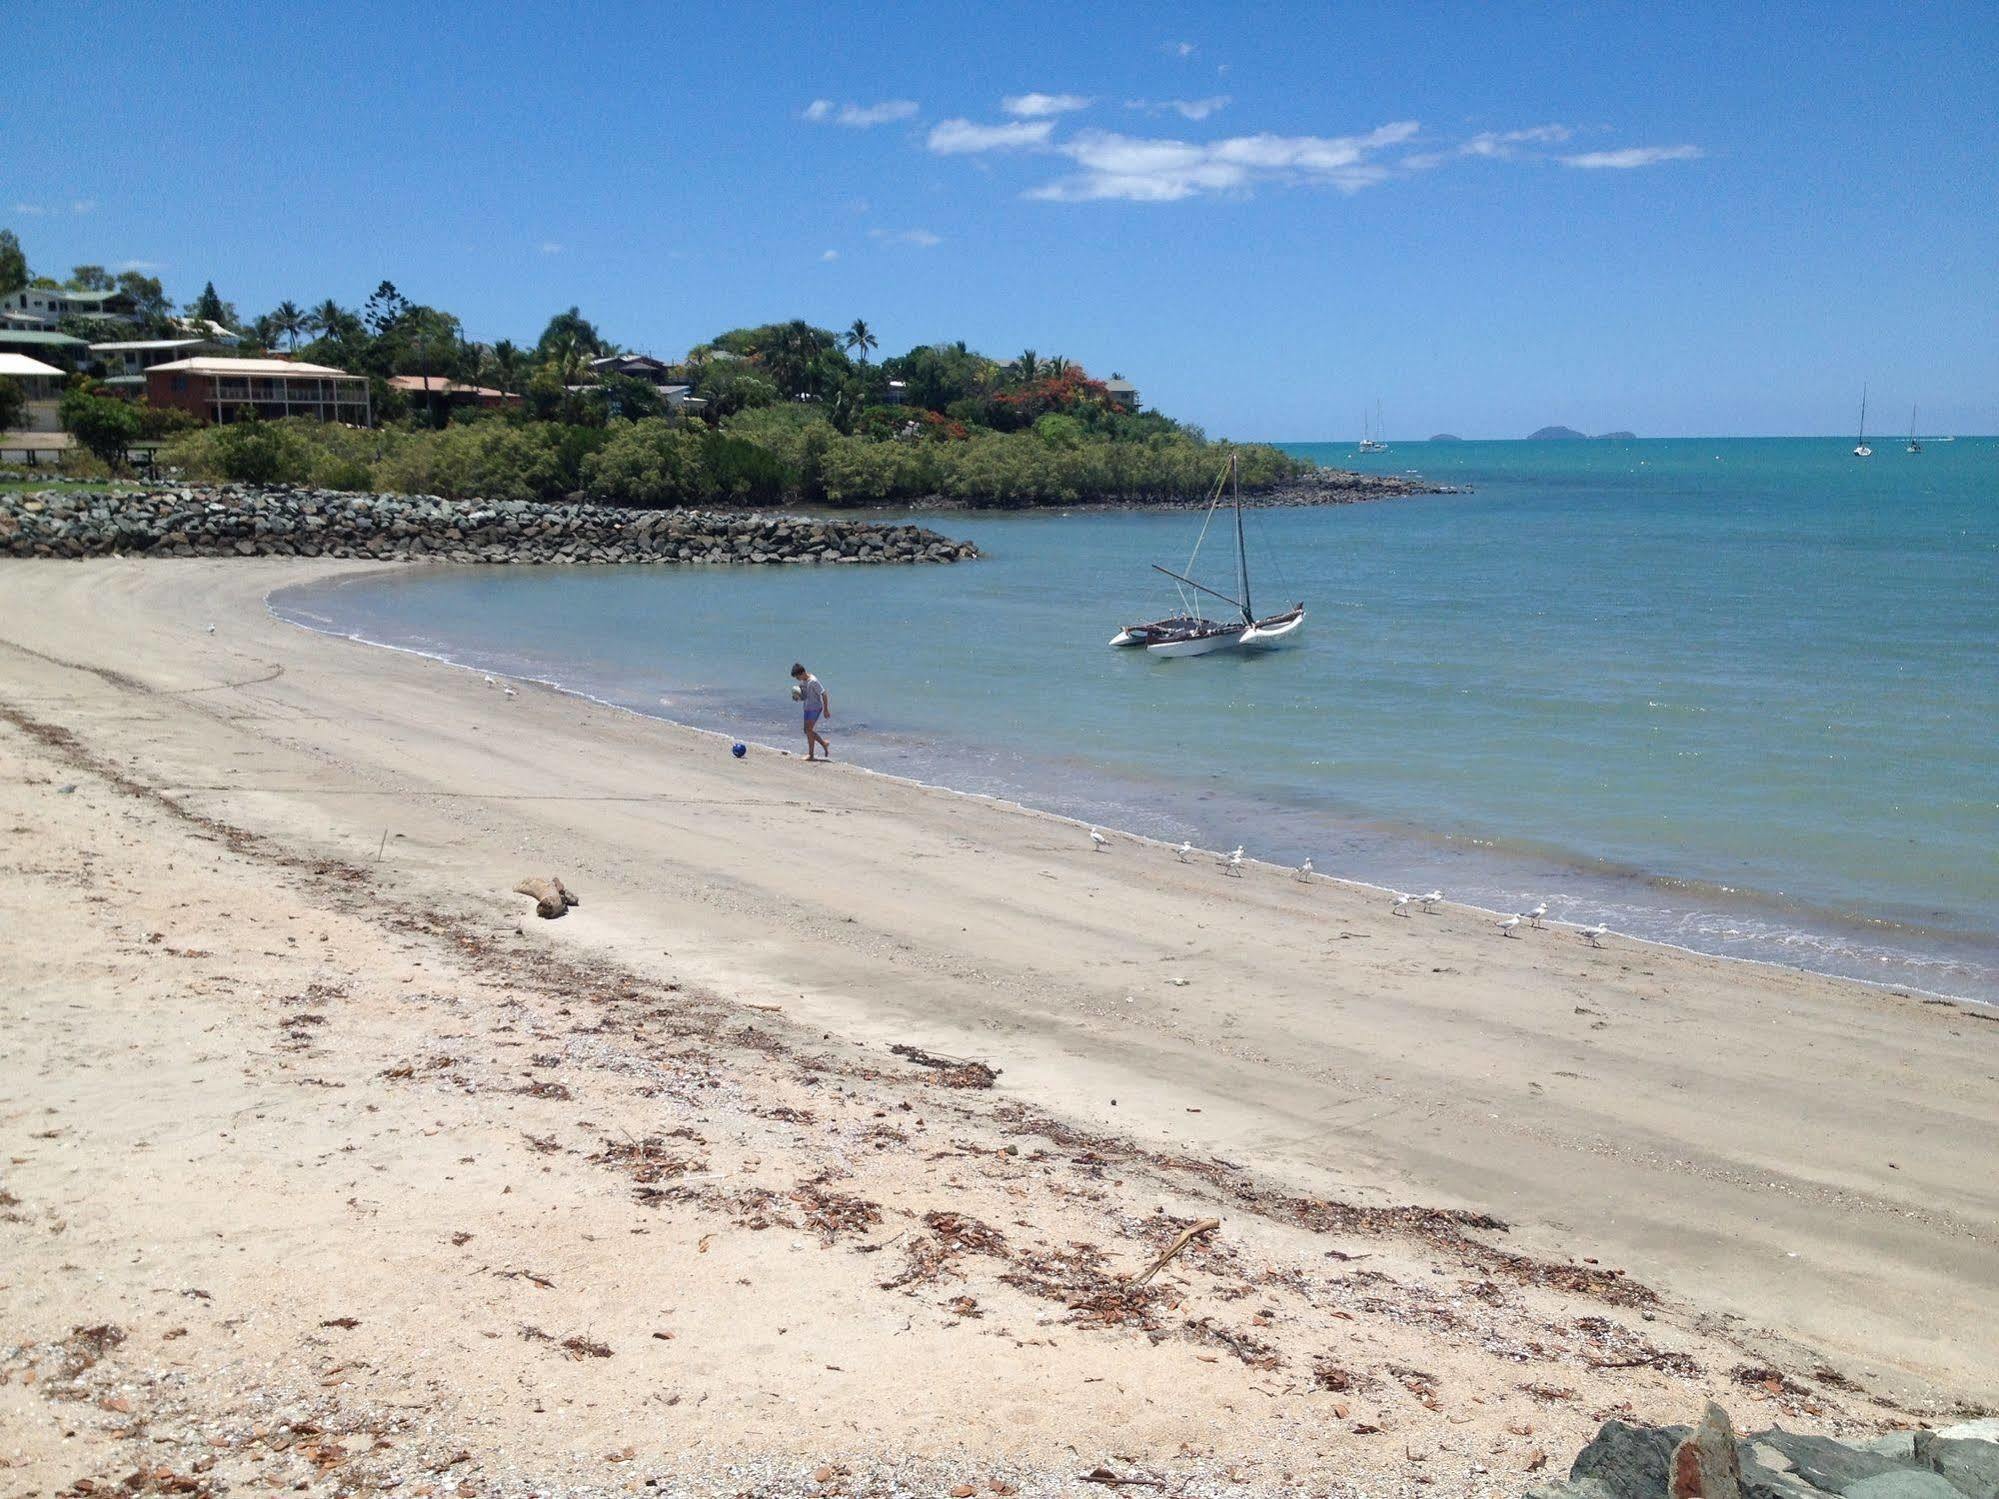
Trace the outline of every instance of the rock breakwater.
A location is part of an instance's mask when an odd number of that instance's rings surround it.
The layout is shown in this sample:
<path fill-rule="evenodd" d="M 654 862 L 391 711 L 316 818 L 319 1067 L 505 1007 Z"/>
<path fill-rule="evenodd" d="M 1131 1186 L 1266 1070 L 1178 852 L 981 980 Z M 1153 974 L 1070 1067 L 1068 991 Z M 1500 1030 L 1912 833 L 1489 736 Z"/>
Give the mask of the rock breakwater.
<path fill-rule="evenodd" d="M 68 488 L 0 495 L 0 556 L 76 558 L 117 553 L 184 557 L 290 556 L 496 564 L 794 564 L 952 563 L 977 557 L 977 547 L 917 526 L 783 515 L 641 510 L 587 503 L 492 502 L 249 485 L 174 485 L 87 491 Z"/>
<path fill-rule="evenodd" d="M 1739 1437 L 1725 1411 L 1711 1403 L 1698 1425 L 1653 1427 L 1608 1421 L 1574 1462 L 1567 1480 L 1527 1487 L 1524 1499 L 1828 1499 L 1999 1499 L 1999 1420 L 1973 1420 L 1938 1430 L 1913 1428 L 1853 1442 L 1788 1432 L 1776 1427 Z"/>

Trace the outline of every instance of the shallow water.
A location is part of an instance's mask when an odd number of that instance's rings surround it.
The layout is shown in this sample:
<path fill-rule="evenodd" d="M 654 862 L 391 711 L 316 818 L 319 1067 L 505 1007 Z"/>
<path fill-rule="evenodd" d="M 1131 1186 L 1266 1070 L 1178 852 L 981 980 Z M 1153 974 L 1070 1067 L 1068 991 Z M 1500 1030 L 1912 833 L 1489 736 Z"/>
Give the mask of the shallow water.
<path fill-rule="evenodd" d="M 798 737 L 786 669 L 802 657 L 830 688 L 838 753 L 866 765 L 1168 838 L 1289 863 L 1510 910 L 1546 898 L 1555 914 L 1695 948 L 1992 1001 L 1999 991 L 1999 440 L 1967 439 L 1855 461 L 1837 439 L 1414 444 L 1363 460 L 1334 445 L 1297 445 L 1322 460 L 1475 485 L 1474 494 L 1251 514 L 1249 551 L 1260 610 L 1303 598 L 1312 612 L 1298 645 L 1272 654 L 1166 661 L 1104 645 L 1118 625 L 1177 607 L 1151 562 L 1183 565 L 1201 521 L 1188 513 L 949 514 L 928 523 L 979 542 L 987 558 L 957 568 L 425 569 L 284 591 L 272 606 L 298 622 L 561 686 L 633 709 L 790 747 Z M 1224 583 L 1232 538 L 1218 531 L 1204 550 L 1203 578 Z"/>

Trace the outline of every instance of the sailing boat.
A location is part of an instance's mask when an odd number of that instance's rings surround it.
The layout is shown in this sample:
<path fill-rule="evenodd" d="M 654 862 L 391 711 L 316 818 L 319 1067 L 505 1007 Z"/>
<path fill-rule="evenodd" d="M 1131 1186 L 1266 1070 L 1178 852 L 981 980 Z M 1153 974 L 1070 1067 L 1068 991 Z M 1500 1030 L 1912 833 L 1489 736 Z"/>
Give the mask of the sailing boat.
<path fill-rule="evenodd" d="M 1864 432 L 1866 409 L 1866 389 L 1864 385 L 1860 416 L 1858 441 L 1853 451 L 1853 456 L 1861 458 L 1872 457 L 1873 450 L 1867 445 Z"/>
<path fill-rule="evenodd" d="M 1190 573 L 1225 491 L 1231 496 L 1234 510 L 1239 598 L 1212 589 L 1183 574 L 1154 563 L 1154 569 L 1195 590 L 1230 605 L 1237 617 L 1211 621 L 1197 612 L 1124 628 L 1109 642 L 1114 646 L 1144 646 L 1149 652 L 1168 657 L 1203 655 L 1226 649 L 1273 647 L 1282 643 L 1302 627 L 1306 613 L 1302 602 L 1290 609 L 1261 619 L 1255 616 L 1251 598 L 1236 459 L 1233 453 L 1222 476 L 1218 479 L 1201 533 L 1187 567 Z"/>
<path fill-rule="evenodd" d="M 1912 454 L 1918 454 L 1923 451 L 1922 446 L 1916 434 L 1916 407 L 1912 404 L 1910 428 L 1910 434 L 1907 446 L 1907 451 Z"/>
<path fill-rule="evenodd" d="M 1380 417 L 1380 404 L 1378 400 L 1373 433 L 1369 433 L 1365 411 L 1363 417 L 1363 435 L 1356 451 L 1362 453 L 1386 453 L 1389 449 L 1383 438 L 1383 424 Z"/>

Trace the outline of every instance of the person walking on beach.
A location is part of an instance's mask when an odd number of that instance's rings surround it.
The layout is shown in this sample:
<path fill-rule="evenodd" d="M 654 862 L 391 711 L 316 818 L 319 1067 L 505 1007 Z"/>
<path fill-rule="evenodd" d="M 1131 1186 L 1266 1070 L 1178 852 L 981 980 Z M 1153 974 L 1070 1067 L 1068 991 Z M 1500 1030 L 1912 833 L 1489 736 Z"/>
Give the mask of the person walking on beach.
<path fill-rule="evenodd" d="M 827 760 L 831 759 L 831 745 L 816 727 L 823 716 L 830 719 L 830 698 L 823 686 L 802 664 L 795 663 L 791 670 L 791 675 L 797 684 L 794 694 L 802 704 L 804 734 L 807 742 L 809 762 L 817 759 L 817 749 L 823 749 Z"/>

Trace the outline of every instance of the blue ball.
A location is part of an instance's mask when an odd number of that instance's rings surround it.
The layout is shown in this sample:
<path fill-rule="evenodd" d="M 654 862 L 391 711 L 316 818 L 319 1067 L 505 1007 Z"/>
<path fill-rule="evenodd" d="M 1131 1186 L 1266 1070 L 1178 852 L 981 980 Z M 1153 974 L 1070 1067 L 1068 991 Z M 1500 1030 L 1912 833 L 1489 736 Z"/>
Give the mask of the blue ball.
<path fill-rule="evenodd" d="M 747 746 L 741 742 L 737 742 L 732 745 L 731 752 L 733 756 L 739 759 L 744 758 L 747 753 Z"/>

